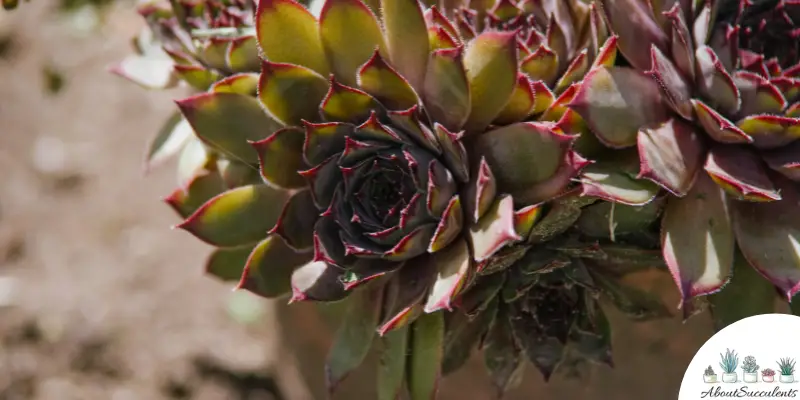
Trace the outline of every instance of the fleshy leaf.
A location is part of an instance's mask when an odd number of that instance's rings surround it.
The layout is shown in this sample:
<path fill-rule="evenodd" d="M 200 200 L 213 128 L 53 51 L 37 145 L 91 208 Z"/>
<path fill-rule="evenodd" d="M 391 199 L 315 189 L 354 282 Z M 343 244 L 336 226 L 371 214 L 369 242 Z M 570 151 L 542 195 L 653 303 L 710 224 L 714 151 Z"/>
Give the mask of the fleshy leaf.
<path fill-rule="evenodd" d="M 691 101 L 698 119 L 707 134 L 716 141 L 722 143 L 752 143 L 754 139 L 740 129 L 730 121 L 721 115 L 716 111 L 701 101 L 693 99 Z"/>
<path fill-rule="evenodd" d="M 310 164 L 315 165 L 322 163 L 329 157 L 336 155 L 344 150 L 346 137 L 354 133 L 356 127 L 352 124 L 332 122 L 319 124 L 305 123 L 305 127 L 306 135 L 303 150 L 305 161 Z"/>
<path fill-rule="evenodd" d="M 461 202 L 459 197 L 456 194 L 450 201 L 444 211 L 428 247 L 428 252 L 433 253 L 441 250 L 449 245 L 461 233 L 464 222 L 463 212 Z"/>
<path fill-rule="evenodd" d="M 421 90 L 429 55 L 429 42 L 427 30 L 420 2 L 414 0 L 380 0 L 383 12 L 383 23 L 390 61 L 399 73 L 407 79 L 413 88 Z"/>
<path fill-rule="evenodd" d="M 430 293 L 424 311 L 429 313 L 444 309 L 452 310 L 452 302 L 461 292 L 465 288 L 467 281 L 470 277 L 471 257 L 466 241 L 459 239 L 445 249 L 429 258 L 437 272 L 437 276 Z"/>
<path fill-rule="evenodd" d="M 484 157 L 496 179 L 498 191 L 512 194 L 518 202 L 526 203 L 535 202 L 540 193 L 535 193 L 536 185 L 547 181 L 557 175 L 575 137 L 565 135 L 548 123 L 532 122 L 522 122 L 490 131 L 475 137 L 472 147 L 476 156 Z"/>
<path fill-rule="evenodd" d="M 261 65 L 261 61 L 258 55 L 258 42 L 255 36 L 245 36 L 231 40 L 227 50 L 226 58 L 227 64 L 232 71 L 237 72 L 257 72 Z"/>
<path fill-rule="evenodd" d="M 767 113 L 776 114 L 781 113 L 788 103 L 777 86 L 756 74 L 743 71 L 739 71 L 732 77 L 741 94 L 742 101 L 741 110 L 741 114 L 748 115 Z"/>
<path fill-rule="evenodd" d="M 762 157 L 769 167 L 783 174 L 783 175 L 796 182 L 800 181 L 800 141 L 796 141 L 781 148 L 768 151 L 762 153 Z"/>
<path fill-rule="evenodd" d="M 282 237 L 285 242 L 293 248 L 299 250 L 303 250 L 310 249 L 313 245 L 313 230 L 318 217 L 310 190 L 305 190 L 293 194 L 286 204 L 276 224 L 270 232 L 270 234 L 276 234 Z"/>
<path fill-rule="evenodd" d="M 194 135 L 191 125 L 178 113 L 174 113 L 168 120 L 153 139 L 149 142 L 144 164 L 146 172 L 158 165 L 178 154 L 184 146 Z"/>
<path fill-rule="evenodd" d="M 277 190 L 265 185 L 249 185 L 227 191 L 213 198 L 206 203 L 177 227 L 186 230 L 205 242 L 220 247 L 232 247 L 256 242 L 264 237 L 266 233 L 276 222 L 280 213 L 280 206 L 287 197 L 286 193 Z"/>
<path fill-rule="evenodd" d="M 541 219 L 543 210 L 542 203 L 531 205 L 515 211 L 515 231 L 524 238 L 528 237 L 536 223 Z"/>
<path fill-rule="evenodd" d="M 800 118 L 793 118 L 771 115 L 756 115 L 754 116 L 749 116 L 738 122 L 736 124 L 741 130 L 752 137 L 754 146 L 763 149 L 768 149 L 780 147 L 792 142 L 800 138 Z"/>
<path fill-rule="evenodd" d="M 796 183 L 780 178 L 775 181 L 783 199 L 779 201 L 766 203 L 746 202 L 732 202 L 733 223 L 738 245 L 747 261 L 781 291 L 789 301 L 800 288 L 800 215 L 797 211 L 797 206 L 800 202 L 800 192 Z"/>
<path fill-rule="evenodd" d="M 209 90 L 218 93 L 236 93 L 245 95 L 254 96 L 257 94 L 259 83 L 259 75 L 254 73 L 242 73 L 229 76 L 213 84 Z"/>
<path fill-rule="evenodd" d="M 561 93 L 574 83 L 580 81 L 589 69 L 589 60 L 586 49 L 585 49 L 575 57 L 567 69 L 561 76 L 553 91 L 557 94 Z"/>
<path fill-rule="evenodd" d="M 599 67 L 613 67 L 616 61 L 618 50 L 618 36 L 610 36 L 598 51 L 596 57 L 592 63 L 590 70 Z"/>
<path fill-rule="evenodd" d="M 643 74 L 632 69 L 616 67 L 610 68 L 602 67 L 589 72 L 569 107 L 579 113 L 601 141 L 608 146 L 616 148 L 629 147 L 636 144 L 638 131 L 641 127 L 660 122 L 666 119 L 666 109 L 662 103 L 662 98 L 656 83 Z"/>
<path fill-rule="evenodd" d="M 469 178 L 469 173 L 467 163 L 467 153 L 461 139 L 464 132 L 458 134 L 450 132 L 446 128 L 436 122 L 434 125 L 434 133 L 442 149 L 442 160 L 458 181 L 463 182 L 467 182 Z"/>
<path fill-rule="evenodd" d="M 425 260 L 431 256 L 427 254 L 415 262 L 405 264 L 387 284 L 387 294 L 385 300 L 385 306 L 384 319 L 377 331 L 379 335 L 383 336 L 388 332 L 408 325 L 423 313 L 422 303 L 425 295 L 436 276 L 436 272 L 433 268 L 433 264 Z"/>
<path fill-rule="evenodd" d="M 405 110 L 417 104 L 419 100 L 416 93 L 411 87 L 408 81 L 403 77 L 385 61 L 378 50 L 375 50 L 371 58 L 358 70 L 358 79 L 359 87 L 366 92 L 391 109 L 398 110 Z"/>
<path fill-rule="evenodd" d="M 245 95 L 230 93 L 206 93 L 182 100 L 177 101 L 179 108 L 196 133 L 197 137 L 214 149 L 232 158 L 248 163 L 254 164 L 258 162 L 257 154 L 247 141 L 262 140 L 281 127 L 278 123 L 270 118 L 263 110 L 256 99 Z"/>
<path fill-rule="evenodd" d="M 558 69 L 559 63 L 558 56 L 550 49 L 546 45 L 542 45 L 535 51 L 524 59 L 521 63 L 520 67 L 521 71 L 528 75 L 529 78 L 534 81 L 541 81 L 547 86 L 554 84 L 558 75 Z"/>
<path fill-rule="evenodd" d="M 685 81 L 676 67 L 657 47 L 653 46 L 651 50 L 651 55 L 652 65 L 650 70 L 645 73 L 651 77 L 657 82 L 666 101 L 672 109 L 685 119 L 692 120 L 693 116 L 689 82 Z"/>
<path fill-rule="evenodd" d="M 710 309 L 714 324 L 714 328 L 717 332 L 733 323 L 750 316 L 773 313 L 775 306 L 776 288 L 748 264 L 748 263 L 739 251 L 737 251 L 734 260 L 732 275 L 729 283 L 719 292 L 709 296 Z"/>
<path fill-rule="evenodd" d="M 192 214 L 207 201 L 225 191 L 225 188 L 221 177 L 218 171 L 205 171 L 196 174 L 190 179 L 185 188 L 179 187 L 163 200 L 170 206 L 184 219 Z"/>
<path fill-rule="evenodd" d="M 263 62 L 259 87 L 259 98 L 272 115 L 286 124 L 297 125 L 303 120 L 310 121 L 318 121 L 320 117 L 319 112 L 319 105 L 324 98 L 329 89 L 328 81 L 321 75 L 312 70 L 298 65 Z"/>
<path fill-rule="evenodd" d="M 580 176 L 583 189 L 582 195 L 600 198 L 609 201 L 630 205 L 643 205 L 655 198 L 659 189 L 657 185 L 650 181 L 642 179 L 636 179 L 634 174 L 624 170 L 614 163 L 598 163 L 586 167 Z"/>
<path fill-rule="evenodd" d="M 645 2 L 637 0 L 602 0 L 601 4 L 611 31 L 619 37 L 619 49 L 628 61 L 636 68 L 640 70 L 647 70 L 650 66 L 650 52 L 651 46 L 655 46 L 662 50 L 666 50 L 669 40 L 653 17 Z"/>
<path fill-rule="evenodd" d="M 379 106 L 375 98 L 358 89 L 343 85 L 335 80 L 331 79 L 330 88 L 320 107 L 323 117 L 329 121 L 339 121 L 355 123 L 360 123 L 366 120 Z"/>
<path fill-rule="evenodd" d="M 648 228 L 661 214 L 661 210 L 664 202 L 657 199 L 641 206 L 632 206 L 604 201 L 593 204 L 584 208 L 576 224 L 577 228 L 585 235 L 598 238 L 605 238 L 614 240 L 617 235 L 639 234 L 643 230 Z"/>
<path fill-rule="evenodd" d="M 451 199 L 457 188 L 451 172 L 438 161 L 434 159 L 429 163 L 428 180 L 428 187 L 426 199 L 426 206 L 428 214 L 435 218 L 440 218 L 451 201 Z"/>
<path fill-rule="evenodd" d="M 497 194 L 497 184 L 493 173 L 485 157 L 481 157 L 480 162 L 475 173 L 471 174 L 471 179 L 465 190 L 465 212 L 468 219 L 471 223 L 477 223 L 481 216 L 483 216 L 493 203 Z"/>
<path fill-rule="evenodd" d="M 695 131 L 693 127 L 677 119 L 672 119 L 659 126 L 651 129 L 645 128 L 639 132 L 638 143 L 640 166 L 639 178 L 645 178 L 657 183 L 677 196 L 684 196 L 691 187 L 702 164 L 705 153 L 705 145 Z"/>
<path fill-rule="evenodd" d="M 187 187 L 190 181 L 197 175 L 205 172 L 216 167 L 214 158 L 205 144 L 195 137 L 191 137 L 183 147 L 178 157 L 177 178 L 179 188 Z"/>
<path fill-rule="evenodd" d="M 336 301 L 346 297 L 347 293 L 341 281 L 344 270 L 339 266 L 321 261 L 312 261 L 294 270 L 292 274 L 291 279 L 292 296 L 289 302 L 304 301 Z"/>
<path fill-rule="evenodd" d="M 422 95 L 425 106 L 432 119 L 440 123 L 452 131 L 458 131 L 464 125 L 470 112 L 470 95 L 469 86 L 463 64 L 462 47 L 436 50 L 431 55 L 422 91 Z"/>
<path fill-rule="evenodd" d="M 271 235 L 257 244 L 249 256 L 237 289 L 243 289 L 267 298 L 276 298 L 289 293 L 291 289 L 290 281 L 293 270 L 297 267 L 309 261 L 311 257 L 311 253 L 301 254 L 292 250 L 279 236 Z"/>
<path fill-rule="evenodd" d="M 407 378 L 410 400 L 427 400 L 435 398 L 438 391 L 438 384 L 441 377 L 441 362 L 443 358 L 444 322 L 444 312 L 435 312 L 421 315 L 411 327 L 411 346 L 408 363 Z"/>
<path fill-rule="evenodd" d="M 240 280 L 243 271 L 249 255 L 253 249 L 253 246 L 242 246 L 244 247 L 215 249 L 206 261 L 205 272 L 225 282 L 236 281 Z"/>
<path fill-rule="evenodd" d="M 326 382 L 329 393 L 333 393 L 340 382 L 344 379 L 363 362 L 372 346 L 373 339 L 375 335 L 374 331 L 379 321 L 381 312 L 383 289 L 382 284 L 357 290 L 343 301 L 348 304 L 328 354 L 325 367 Z"/>
<path fill-rule="evenodd" d="M 697 64 L 697 84 L 700 91 L 714 104 L 716 108 L 726 114 L 734 114 L 739 110 L 741 103 L 740 93 L 733 80 L 719 60 L 717 56 L 711 48 L 707 46 L 702 46 L 697 49 L 695 53 Z"/>
<path fill-rule="evenodd" d="M 370 57 L 377 48 L 384 49 L 385 46 L 382 33 L 375 16 L 371 10 L 360 0 L 327 0 L 322 8 L 319 23 L 319 29 L 322 45 L 333 72 L 339 81 L 351 86 L 356 85 L 356 72 Z"/>
<path fill-rule="evenodd" d="M 734 238 L 723 192 L 705 174 L 700 174 L 691 191 L 684 198 L 669 198 L 662 221 L 661 239 L 663 255 L 683 300 L 684 315 L 689 315 L 692 297 L 709 294 L 717 291 L 727 283 L 732 270 L 735 246 Z"/>
<path fill-rule="evenodd" d="M 478 262 L 482 262 L 490 257 L 505 246 L 509 244 L 524 239 L 516 233 L 514 215 L 513 200 L 511 196 L 505 195 L 498 198 L 477 223 L 469 227 L 469 236 L 474 260 Z"/>
<path fill-rule="evenodd" d="M 381 339 L 380 361 L 379 361 L 377 382 L 378 400 L 396 400 L 402 392 L 405 375 L 408 341 L 408 327 L 402 327 L 388 333 Z"/>
<path fill-rule="evenodd" d="M 518 73 L 517 83 L 508 103 L 496 118 L 494 123 L 500 125 L 505 125 L 521 121 L 531 114 L 536 102 L 535 92 L 529 78 L 523 73 Z"/>
<path fill-rule="evenodd" d="M 285 128 L 275 132 L 266 139 L 252 143 L 259 157 L 261 175 L 266 182 L 277 187 L 287 189 L 304 187 L 307 181 L 297 172 L 308 168 L 303 157 L 303 151 L 305 136 L 302 130 L 295 128 Z"/>
<path fill-rule="evenodd" d="M 485 32 L 474 39 L 466 49 L 464 55 L 464 65 L 469 85 L 471 106 L 470 113 L 465 126 L 468 132 L 480 131 L 489 125 L 492 121 L 502 110 L 508 102 L 516 84 L 517 70 L 517 58 L 515 32 Z"/>
<path fill-rule="evenodd" d="M 534 91 L 535 99 L 535 104 L 531 112 L 531 115 L 536 115 L 540 114 L 549 109 L 555 100 L 555 96 L 545 84 L 541 81 L 535 81 L 532 85 Z"/>
<path fill-rule="evenodd" d="M 710 150 L 705 165 L 705 170 L 718 185 L 735 198 L 752 201 L 772 201 L 781 199 L 779 192 L 774 188 L 765 168 L 755 152 L 744 147 L 726 146 L 716 146 Z"/>
<path fill-rule="evenodd" d="M 687 79 L 693 82 L 695 77 L 695 67 L 694 46 L 689 29 L 686 23 L 685 15 L 676 3 L 673 8 L 666 14 L 671 23 L 671 35 L 672 41 L 671 48 L 671 52 L 675 65 Z M 690 9 L 689 14 L 692 14 Z"/>
<path fill-rule="evenodd" d="M 303 66 L 311 69 L 324 76 L 330 72 L 318 30 L 318 24 L 315 17 L 302 5 L 293 0 L 259 0 L 255 18 L 258 42 L 267 60 L 277 63 L 288 63 Z"/>
<path fill-rule="evenodd" d="M 174 71 L 175 75 L 195 89 L 204 91 L 210 87 L 215 82 L 221 78 L 220 74 L 213 70 L 207 69 L 205 67 L 197 65 L 174 65 Z"/>

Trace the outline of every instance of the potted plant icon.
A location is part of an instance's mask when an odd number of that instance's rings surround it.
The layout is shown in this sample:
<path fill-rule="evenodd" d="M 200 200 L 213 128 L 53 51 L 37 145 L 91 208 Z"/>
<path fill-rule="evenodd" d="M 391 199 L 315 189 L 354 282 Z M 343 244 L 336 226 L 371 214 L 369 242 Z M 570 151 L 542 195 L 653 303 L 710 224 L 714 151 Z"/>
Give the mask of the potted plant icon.
<path fill-rule="evenodd" d="M 705 370 L 704 372 L 703 379 L 705 383 L 716 383 L 717 381 L 717 375 L 711 366 L 709 365 Z"/>
<path fill-rule="evenodd" d="M 774 382 L 775 371 L 769 368 L 768 368 L 761 371 L 762 377 L 762 381 L 765 382 L 769 383 Z"/>
<path fill-rule="evenodd" d="M 781 358 L 778 364 L 781 374 L 778 380 L 782 383 L 791 383 L 795 381 L 793 375 L 795 368 L 795 360 L 790 358 Z"/>
<path fill-rule="evenodd" d="M 738 355 L 734 350 L 727 349 L 725 354 L 720 354 L 721 357 L 720 366 L 723 372 L 722 377 L 722 381 L 726 383 L 734 383 L 738 381 L 738 377 L 735 371 L 738 366 L 739 362 Z"/>
<path fill-rule="evenodd" d="M 756 362 L 755 357 L 751 356 L 746 356 L 742 364 L 743 376 L 744 382 L 749 383 L 756 383 L 758 380 L 758 372 L 759 366 Z"/>

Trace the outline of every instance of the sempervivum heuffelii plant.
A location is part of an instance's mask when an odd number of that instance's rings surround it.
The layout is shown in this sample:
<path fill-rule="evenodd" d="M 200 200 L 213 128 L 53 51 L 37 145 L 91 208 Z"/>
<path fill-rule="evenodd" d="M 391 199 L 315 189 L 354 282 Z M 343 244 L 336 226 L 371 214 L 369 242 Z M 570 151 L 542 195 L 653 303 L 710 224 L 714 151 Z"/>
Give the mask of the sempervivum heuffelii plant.
<path fill-rule="evenodd" d="M 380 3 L 380 18 L 360 0 L 330 0 L 324 3 L 318 20 L 303 6 L 291 0 L 261 0 L 254 19 L 263 62 L 256 98 L 247 93 L 215 89 L 177 102 L 182 113 L 206 148 L 233 163 L 258 166 L 263 182 L 247 182 L 203 202 L 220 187 L 216 171 L 200 174 L 167 200 L 187 219 L 178 226 L 217 247 L 206 268 L 225 279 L 241 274 L 239 287 L 270 298 L 291 292 L 291 300 L 337 301 L 345 298 L 352 303 L 328 362 L 328 381 L 332 387 L 364 359 L 375 331 L 384 336 L 390 361 L 381 368 L 380 392 L 394 398 L 405 379 L 414 398 L 433 394 L 446 347 L 446 333 L 459 335 L 440 310 L 451 310 L 467 287 L 480 305 L 470 311 L 473 316 L 505 291 L 502 303 L 483 315 L 503 326 L 514 323 L 512 343 L 493 353 L 518 359 L 523 349 L 531 360 L 548 351 L 547 360 L 536 363 L 548 377 L 563 355 L 568 334 L 587 358 L 608 362 L 608 331 L 594 297 L 601 290 L 636 316 L 663 313 L 648 297 L 617 285 L 614 267 L 623 260 L 647 258 L 647 250 L 622 247 L 603 251 L 594 242 L 563 235 L 581 215 L 580 208 L 597 200 L 576 197 L 582 191 L 573 180 L 587 162 L 572 149 L 578 133 L 588 132 L 578 115 L 565 107 L 578 90 L 578 81 L 589 68 L 614 64 L 617 38 L 609 37 L 596 9 L 579 2 L 530 2 L 518 5 L 503 1 L 484 9 L 424 9 L 416 0 L 387 0 Z M 605 265 L 589 276 L 585 268 L 566 268 L 550 278 L 538 276 L 585 258 Z M 542 337 L 519 337 L 536 317 Z M 464 323 L 480 336 L 496 325 Z M 456 344 L 457 351 L 468 352 L 476 340 Z M 596 152 L 596 143 L 584 139 L 583 146 Z M 480 294 L 481 286 L 503 290 Z M 523 285 L 513 277 L 526 274 Z M 499 283 L 481 283 L 482 277 Z M 635 228 L 648 227 L 647 219 Z"/>
<path fill-rule="evenodd" d="M 637 176 L 655 182 L 669 193 L 661 225 L 661 243 L 663 254 L 686 305 L 695 296 L 716 292 L 728 282 L 735 259 L 743 258 L 790 299 L 800 287 L 800 227 L 798 169 L 800 160 L 800 121 L 797 117 L 797 102 L 800 89 L 795 67 L 770 69 L 741 56 L 751 52 L 739 49 L 738 25 L 713 27 L 719 1 L 691 1 L 641 2 L 633 0 L 608 0 L 600 2 L 610 29 L 618 38 L 618 48 L 630 66 L 596 68 L 589 72 L 569 107 L 578 112 L 600 140 L 608 146 L 620 149 L 637 149 L 641 168 Z M 757 285 L 758 281 L 747 281 L 733 280 L 742 285 Z M 764 291 L 750 291 L 755 298 Z"/>

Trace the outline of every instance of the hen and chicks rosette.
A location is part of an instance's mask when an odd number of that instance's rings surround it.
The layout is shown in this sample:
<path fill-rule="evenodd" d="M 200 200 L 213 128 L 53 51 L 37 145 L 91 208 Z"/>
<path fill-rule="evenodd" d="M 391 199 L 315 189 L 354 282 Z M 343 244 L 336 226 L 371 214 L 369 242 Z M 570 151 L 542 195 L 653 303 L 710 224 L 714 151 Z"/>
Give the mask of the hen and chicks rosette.
<path fill-rule="evenodd" d="M 730 281 L 732 287 L 723 289 L 719 296 L 711 296 L 712 310 L 725 314 L 745 303 L 764 305 L 754 312 L 772 312 L 772 283 L 786 299 L 790 301 L 800 287 L 800 140 L 800 65 L 791 65 L 797 44 L 786 45 L 786 41 L 776 41 L 775 46 L 786 50 L 787 60 L 767 59 L 754 51 L 764 47 L 765 26 L 784 27 L 783 38 L 799 37 L 794 21 L 800 10 L 798 1 L 773 1 L 769 18 L 756 23 L 746 17 L 759 14 L 750 10 L 751 2 L 737 2 L 719 22 L 721 1 L 664 1 L 647 3 L 634 0 L 602 1 L 609 28 L 618 36 L 618 48 L 630 65 L 592 70 L 569 107 L 578 112 L 603 144 L 622 149 L 637 148 L 640 167 L 639 177 L 653 181 L 669 193 L 661 224 L 661 244 L 663 256 L 683 298 L 684 313 L 692 312 L 693 297 L 717 292 Z M 740 48 L 740 44 L 755 44 L 754 49 Z M 737 276 L 730 280 L 735 265 Z M 762 275 L 752 273 L 747 264 Z"/>

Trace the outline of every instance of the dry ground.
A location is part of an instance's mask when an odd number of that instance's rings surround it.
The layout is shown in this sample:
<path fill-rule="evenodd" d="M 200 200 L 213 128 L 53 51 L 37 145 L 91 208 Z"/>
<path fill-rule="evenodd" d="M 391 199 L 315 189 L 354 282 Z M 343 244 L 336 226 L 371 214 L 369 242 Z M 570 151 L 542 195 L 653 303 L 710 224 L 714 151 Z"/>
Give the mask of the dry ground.
<path fill-rule="evenodd" d="M 200 265 L 208 248 L 184 233 L 168 229 L 177 219 L 159 199 L 170 192 L 175 178 L 169 165 L 144 178 L 140 166 L 143 145 L 173 109 L 172 99 L 181 93 L 146 92 L 105 72 L 106 66 L 126 55 L 128 39 L 139 27 L 138 18 L 124 5 L 112 10 L 99 34 L 84 35 L 49 9 L 50 0 L 35 0 L 11 15 L 0 11 L 0 34 L 14 39 L 0 57 L 0 400 L 35 399 L 269 399 L 281 397 L 291 400 L 309 398 L 303 386 L 297 383 L 274 321 L 275 307 L 261 303 L 260 317 L 256 323 L 236 323 L 228 309 L 232 296 L 230 287 L 202 275 Z M 535 373 L 508 398 L 525 399 L 631 398 L 673 399 L 692 354 L 709 334 L 707 319 L 697 318 L 684 325 L 674 321 L 621 326 L 615 333 L 617 369 L 599 368 L 583 382 L 557 378 L 546 386 Z M 467 369 L 444 383 L 442 399 L 483 399 L 489 397 L 488 379 Z M 64 89 L 55 96 L 46 94 L 42 65 L 52 65 L 67 77 Z M 344 398 L 368 398 L 367 383 L 350 382 Z M 319 380 L 321 366 L 303 357 L 302 368 Z M 311 355 L 318 355 L 319 347 L 300 341 Z"/>

